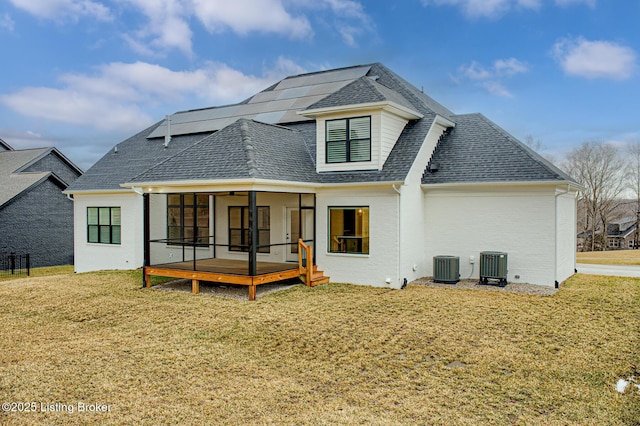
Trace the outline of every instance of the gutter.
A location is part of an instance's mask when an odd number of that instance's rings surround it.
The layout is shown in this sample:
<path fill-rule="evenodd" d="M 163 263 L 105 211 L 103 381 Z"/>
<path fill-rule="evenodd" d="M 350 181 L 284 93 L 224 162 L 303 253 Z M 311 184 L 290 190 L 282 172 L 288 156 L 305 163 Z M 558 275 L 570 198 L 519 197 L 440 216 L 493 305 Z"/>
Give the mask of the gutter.
<path fill-rule="evenodd" d="M 558 273 L 557 266 L 558 268 L 558 262 L 557 257 L 559 252 L 558 247 L 559 242 L 558 239 L 558 197 L 565 195 L 570 192 L 570 184 L 567 184 L 567 189 L 554 195 L 554 214 L 555 218 L 554 223 L 554 242 L 555 240 L 554 249 L 554 282 L 555 288 L 559 288 Z M 574 255 L 574 271 L 576 266 L 575 255 Z M 574 245 L 574 254 L 575 252 L 575 243 Z"/>
<path fill-rule="evenodd" d="M 260 186 L 288 188 L 292 192 L 300 192 L 304 190 L 312 193 L 319 189 L 338 188 L 371 187 L 386 187 L 391 184 L 392 185 L 403 184 L 403 181 L 367 181 L 344 183 L 313 183 L 252 178 L 248 179 L 230 179 L 208 180 L 153 181 L 147 182 L 127 182 L 119 185 L 124 189 L 131 189 L 136 188 L 146 192 L 152 192 L 173 191 L 177 189 L 187 187 L 192 193 L 194 188 L 201 188 L 204 190 L 214 190 L 218 191 L 227 189 L 234 190 L 260 190 Z M 99 191 L 87 191 L 90 192 L 101 192 Z"/>
<path fill-rule="evenodd" d="M 402 262 L 401 264 L 402 256 L 402 247 L 401 240 L 402 236 L 401 229 L 401 191 L 399 187 L 396 187 L 395 183 L 391 185 L 391 186 L 394 191 L 398 194 L 397 203 L 397 230 L 398 252 L 398 257 L 397 278 L 399 283 L 401 278 L 401 274 Z"/>
<path fill-rule="evenodd" d="M 421 184 L 422 190 L 431 190 L 457 188 L 478 187 L 494 187 L 498 186 L 505 187 L 520 187 L 541 186 L 539 187 L 548 186 L 556 186 L 566 185 L 571 190 L 579 191 L 584 189 L 584 187 L 577 183 L 564 180 L 565 181 L 549 180 L 542 181 L 492 181 L 480 182 L 476 181 L 472 182 L 456 182 L 448 183 L 426 184 Z"/>

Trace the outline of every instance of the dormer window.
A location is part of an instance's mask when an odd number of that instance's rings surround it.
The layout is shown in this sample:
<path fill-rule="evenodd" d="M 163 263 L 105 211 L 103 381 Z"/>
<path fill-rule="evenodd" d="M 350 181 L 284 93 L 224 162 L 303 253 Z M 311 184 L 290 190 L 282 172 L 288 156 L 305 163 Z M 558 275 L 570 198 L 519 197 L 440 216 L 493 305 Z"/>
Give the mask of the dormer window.
<path fill-rule="evenodd" d="M 335 163 L 364 162 L 371 161 L 371 116 L 358 117 L 342 119 L 326 120 L 326 163 Z"/>

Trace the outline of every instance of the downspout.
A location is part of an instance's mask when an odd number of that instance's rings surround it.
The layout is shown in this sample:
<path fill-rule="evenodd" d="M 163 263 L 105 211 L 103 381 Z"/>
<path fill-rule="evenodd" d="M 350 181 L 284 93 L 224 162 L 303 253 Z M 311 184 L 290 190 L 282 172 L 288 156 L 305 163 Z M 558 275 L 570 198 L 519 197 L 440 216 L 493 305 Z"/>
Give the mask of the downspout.
<path fill-rule="evenodd" d="M 397 276 L 399 281 L 401 278 L 401 269 L 402 264 L 401 262 L 402 252 L 401 235 L 402 237 L 400 226 L 401 228 L 401 220 L 400 216 L 401 210 L 401 204 L 400 200 L 401 196 L 401 191 L 399 187 L 396 187 L 396 184 L 392 184 L 392 189 L 398 194 L 397 203 L 397 222 L 398 220 L 397 229 L 398 253 L 398 261 Z M 403 284 L 401 288 L 404 288 Z"/>
<path fill-rule="evenodd" d="M 555 288 L 559 288 L 558 273 L 557 266 L 558 268 L 558 258 L 557 260 L 558 252 L 558 246 L 559 242 L 558 235 L 558 222 L 559 218 L 558 209 L 558 197 L 566 194 L 570 192 L 570 187 L 571 186 L 567 185 L 567 189 L 563 192 L 555 194 L 554 201 L 554 214 L 555 218 L 554 223 L 554 282 Z M 575 259 L 574 261 L 574 270 L 575 268 Z"/>

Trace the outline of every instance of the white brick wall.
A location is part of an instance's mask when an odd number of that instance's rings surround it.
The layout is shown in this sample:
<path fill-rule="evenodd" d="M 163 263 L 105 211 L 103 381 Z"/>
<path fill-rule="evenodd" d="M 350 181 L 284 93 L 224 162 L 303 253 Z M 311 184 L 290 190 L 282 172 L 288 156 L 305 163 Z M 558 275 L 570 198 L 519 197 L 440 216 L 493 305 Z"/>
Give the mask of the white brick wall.
<path fill-rule="evenodd" d="M 133 193 L 90 195 L 74 194 L 74 240 L 75 272 L 85 272 L 99 270 L 120 270 L 135 269 L 142 266 L 143 262 L 143 207 L 142 196 Z M 87 207 L 121 207 L 121 245 L 87 243 Z"/>
<path fill-rule="evenodd" d="M 360 189 L 322 190 L 318 192 L 317 201 L 317 261 L 318 267 L 331 277 L 331 282 L 342 282 L 367 285 L 398 288 L 401 284 L 398 269 L 398 196 L 390 186 L 385 188 L 373 189 Z M 328 208 L 336 206 L 368 206 L 370 217 L 370 254 L 365 255 L 328 253 Z M 386 283 L 387 278 L 391 280 L 391 284 Z"/>
<path fill-rule="evenodd" d="M 426 247 L 424 260 L 427 266 L 427 276 L 432 275 L 432 257 L 438 255 L 452 255 L 460 257 L 460 273 L 462 278 L 478 278 L 479 258 L 481 251 L 500 251 L 508 253 L 508 281 L 553 286 L 555 281 L 554 260 L 556 250 L 555 229 L 555 188 L 474 188 L 464 190 L 443 190 L 427 189 L 425 199 L 425 209 Z M 564 253 L 575 249 L 560 245 L 563 255 L 559 257 L 562 263 L 559 267 L 562 271 L 573 270 L 570 257 Z M 562 203 L 564 232 L 568 236 L 571 223 L 569 216 L 573 213 Z M 469 256 L 475 256 L 473 268 L 469 261 Z"/>

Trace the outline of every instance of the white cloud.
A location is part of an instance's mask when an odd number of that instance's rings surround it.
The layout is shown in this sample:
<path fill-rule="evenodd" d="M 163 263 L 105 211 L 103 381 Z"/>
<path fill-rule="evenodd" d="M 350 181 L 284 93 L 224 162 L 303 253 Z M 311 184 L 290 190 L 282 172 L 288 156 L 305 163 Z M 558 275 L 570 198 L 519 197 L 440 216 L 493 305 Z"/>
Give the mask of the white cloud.
<path fill-rule="evenodd" d="M 241 34 L 246 34 L 253 31 L 278 33 L 296 38 L 306 37 L 312 34 L 311 26 L 306 17 L 302 16 L 295 17 L 286 11 L 280 0 L 190 0 L 192 12 L 210 31 L 215 32 L 230 28 L 235 32 Z"/>
<path fill-rule="evenodd" d="M 113 19 L 110 10 L 102 3 L 89 0 L 9 0 L 14 6 L 40 18 L 59 20 L 68 20 L 76 21 L 83 17 L 91 17 L 100 20 L 107 21 Z"/>
<path fill-rule="evenodd" d="M 422 0 L 422 4 L 426 6 L 433 5 L 440 6 L 444 5 L 453 6 L 461 8 L 464 14 L 473 18 L 479 17 L 496 18 L 506 13 L 513 7 L 528 9 L 539 9 L 541 6 L 541 0 Z"/>
<path fill-rule="evenodd" d="M 130 34 L 124 34 L 123 36 L 133 50 L 142 54 L 153 55 L 156 50 L 173 49 L 178 49 L 189 55 L 192 55 L 192 32 L 187 22 L 188 12 L 182 0 L 121 0 L 131 5 L 145 16 L 148 20 L 142 28 Z"/>
<path fill-rule="evenodd" d="M 509 92 L 503 84 L 497 81 L 486 81 L 481 84 L 490 94 L 499 96 L 503 97 L 512 98 L 513 96 L 511 92 Z"/>
<path fill-rule="evenodd" d="M 316 0 L 308 2 L 308 7 L 326 9 L 330 9 L 336 17 L 336 27 L 346 45 L 353 47 L 357 47 L 356 37 L 357 37 L 368 31 L 373 31 L 373 24 L 370 18 L 364 10 L 363 6 L 359 2 L 350 0 Z"/>
<path fill-rule="evenodd" d="M 143 62 L 127 63 L 112 63 L 97 67 L 95 74 L 67 74 L 60 76 L 61 88 L 41 87 L 27 87 L 17 92 L 0 96 L 0 101 L 22 115 L 108 130 L 137 130 L 154 120 L 147 111 L 158 108 L 165 113 L 174 111 L 175 105 L 188 99 L 192 105 L 195 98 L 208 105 L 218 105 L 238 101 L 267 87 L 284 76 L 293 72 L 302 72 L 301 68 L 288 59 L 280 58 L 273 66 L 264 70 L 261 76 L 247 75 L 224 64 L 210 63 L 198 70 L 176 71 L 157 65 Z"/>
<path fill-rule="evenodd" d="M 229 30 L 244 35 L 253 32 L 275 33 L 296 38 L 311 36 L 314 32 L 305 16 L 293 16 L 286 11 L 280 0 L 191 0 L 119 0 L 128 4 L 145 16 L 147 20 L 139 30 L 123 36 L 133 49 L 139 53 L 149 54 L 168 49 L 177 49 L 192 55 L 192 39 L 193 33 L 190 26 L 190 20 L 195 17 L 210 33 L 217 33 Z"/>
<path fill-rule="evenodd" d="M 566 74 L 592 79 L 603 78 L 622 80 L 629 78 L 635 69 L 637 54 L 633 49 L 610 41 L 590 41 L 580 37 L 575 39 L 561 39 L 554 45 L 552 53 Z"/>
<path fill-rule="evenodd" d="M 82 18 L 89 17 L 101 20 L 113 20 L 113 13 L 126 13 L 131 11 L 141 14 L 144 22 L 136 29 L 124 33 L 122 37 L 134 51 L 151 56 L 163 54 L 168 50 L 176 49 L 193 56 L 192 46 L 193 30 L 191 26 L 194 22 L 199 22 L 211 33 L 232 31 L 243 36 L 254 32 L 276 34 L 296 39 L 313 38 L 314 32 L 307 13 L 321 11 L 332 14 L 336 31 L 347 45 L 356 46 L 356 37 L 372 29 L 372 24 L 361 3 L 355 0 L 155 0 L 111 0 L 120 7 L 109 10 L 104 1 L 84 0 L 9 0 L 17 7 L 43 19 L 78 21 Z"/>
<path fill-rule="evenodd" d="M 463 65 L 458 68 L 458 76 L 453 78 L 458 83 L 464 79 L 474 81 L 490 93 L 496 95 L 504 97 L 513 97 L 502 81 L 507 78 L 510 78 L 518 74 L 522 74 L 529 71 L 529 67 L 524 63 L 514 58 L 496 60 L 491 67 L 488 68 L 473 60 L 469 65 Z"/>
<path fill-rule="evenodd" d="M 528 72 L 528 66 L 514 58 L 507 59 L 502 59 L 494 61 L 494 69 L 497 75 L 501 75 L 512 76 L 517 74 L 524 73 Z"/>
<path fill-rule="evenodd" d="M 596 4 L 596 0 L 555 0 L 555 4 L 559 6 L 564 7 L 571 6 L 575 4 L 584 4 L 592 8 L 595 8 Z"/>
<path fill-rule="evenodd" d="M 0 16 L 0 29 L 3 29 L 13 33 L 15 25 L 15 24 L 11 17 L 7 14 L 5 14 Z"/>

